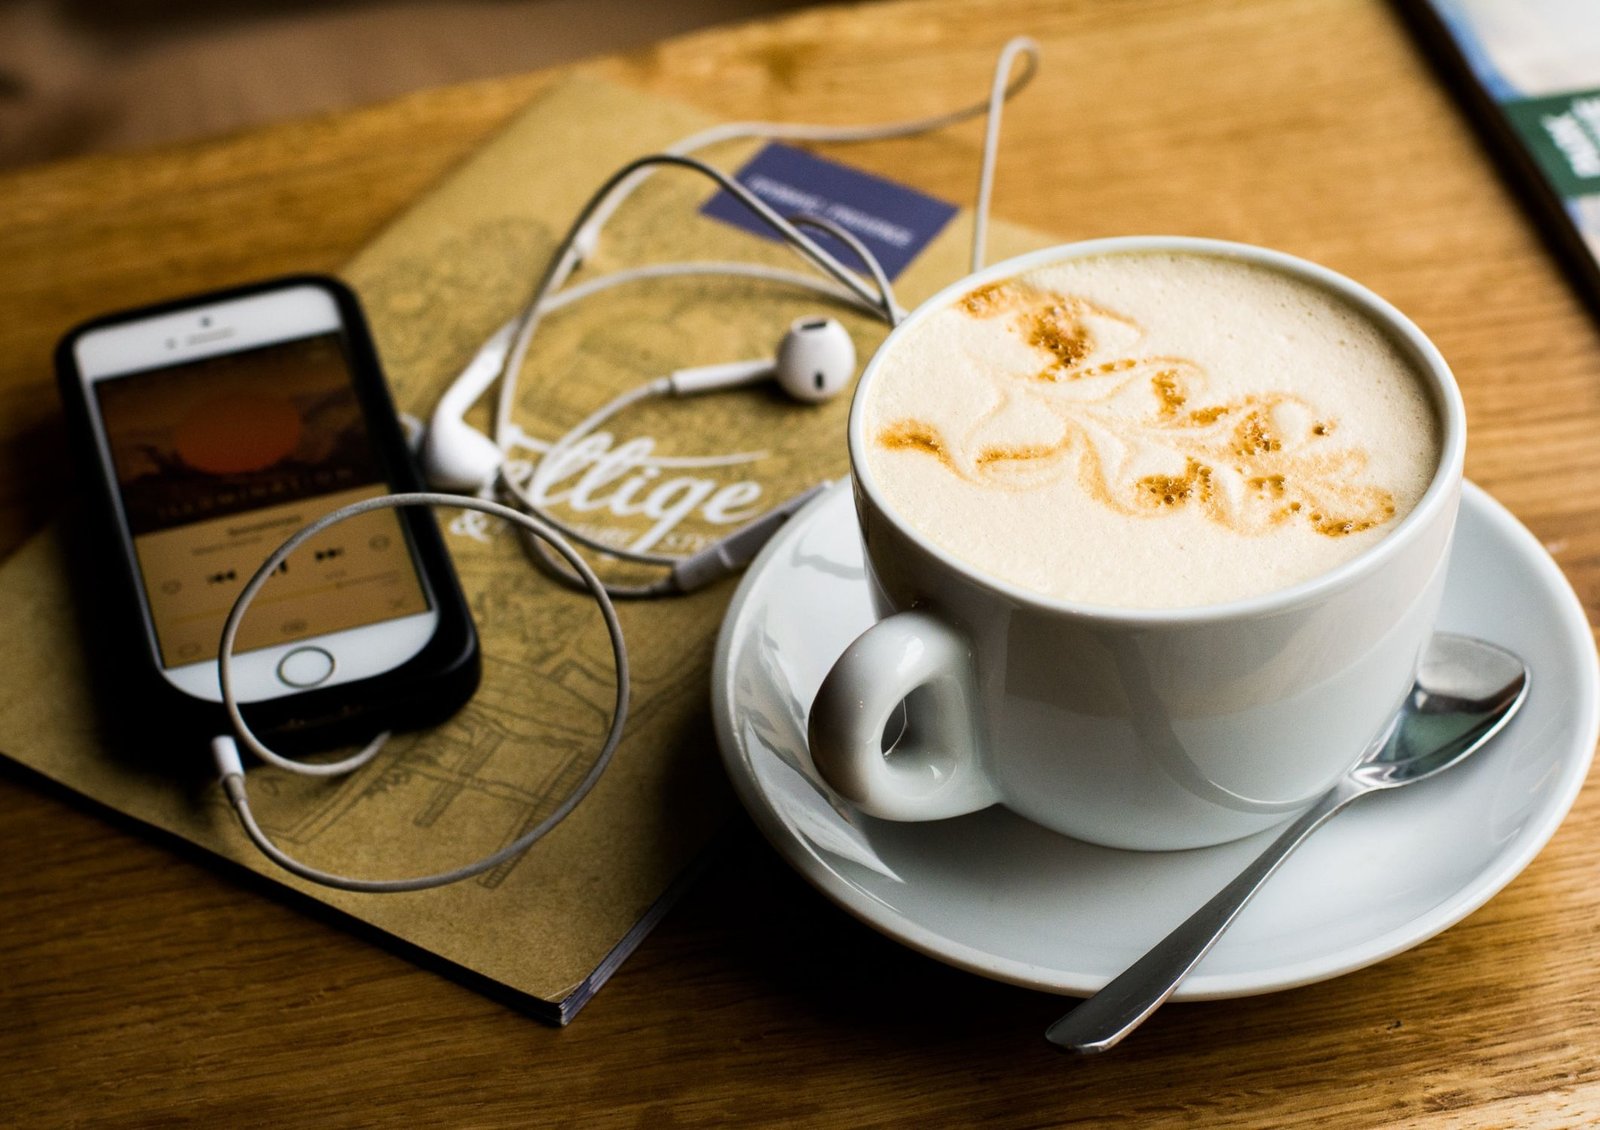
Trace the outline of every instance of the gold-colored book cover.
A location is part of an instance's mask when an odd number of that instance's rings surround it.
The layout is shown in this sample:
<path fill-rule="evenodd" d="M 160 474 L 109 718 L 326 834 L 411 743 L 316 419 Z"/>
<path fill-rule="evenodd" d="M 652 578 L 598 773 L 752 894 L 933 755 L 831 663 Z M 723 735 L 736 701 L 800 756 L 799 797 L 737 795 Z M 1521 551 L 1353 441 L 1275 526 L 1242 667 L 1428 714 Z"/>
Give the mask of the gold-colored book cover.
<path fill-rule="evenodd" d="M 405 895 L 347 893 L 309 884 L 279 870 L 247 843 L 217 785 L 178 782 L 154 754 L 141 760 L 111 753 L 113 722 L 97 711 L 84 650 L 93 633 L 79 618 L 63 555 L 71 541 L 55 528 L 34 538 L 0 568 L 0 623 L 7 638 L 36 641 L 9 654 L 0 688 L 0 751 L 61 785 L 314 899 L 547 1019 L 565 1023 L 642 937 L 727 820 L 734 802 L 715 754 L 708 693 L 711 652 L 733 579 L 691 596 L 621 605 L 633 674 L 630 721 L 612 766 L 574 813 L 526 854 L 467 883 Z M 471 512 L 439 515 L 483 640 L 484 678 L 477 696 L 445 726 L 397 736 L 374 762 L 347 779 L 305 779 L 257 765 L 249 774 L 252 799 L 267 833 L 311 864 L 356 876 L 395 877 L 440 870 L 494 851 L 546 815 L 592 763 L 608 726 L 614 691 L 611 651 L 594 603 L 534 570 L 509 528 Z M 364 301 L 399 408 L 423 420 L 478 346 L 528 298 L 550 251 L 589 194 L 619 165 L 714 123 L 704 113 L 581 75 L 558 85 L 361 252 L 342 274 Z M 756 389 L 638 407 L 591 439 L 587 459 L 546 488 L 552 510 L 594 534 L 671 553 L 687 552 L 810 484 L 845 474 L 846 396 L 818 408 L 798 408 L 773 392 Z M 617 392 L 680 367 L 769 355 L 791 319 L 818 310 L 819 298 L 779 284 L 688 277 L 624 286 L 548 317 L 524 371 L 518 400 L 519 460 L 535 460 L 547 444 Z M 631 264 L 696 259 L 738 259 L 796 268 L 792 252 L 699 212 L 716 188 L 703 178 L 670 169 L 651 178 L 616 215 L 581 278 Z M 896 280 L 907 307 L 966 272 L 972 213 L 962 210 Z M 997 259 L 1050 241 L 998 224 L 989 237 Z M 837 308 L 864 359 L 884 334 L 872 319 Z M 740 142 L 707 155 L 723 168 L 736 169 L 760 144 Z M 487 428 L 487 403 L 468 418 Z"/>

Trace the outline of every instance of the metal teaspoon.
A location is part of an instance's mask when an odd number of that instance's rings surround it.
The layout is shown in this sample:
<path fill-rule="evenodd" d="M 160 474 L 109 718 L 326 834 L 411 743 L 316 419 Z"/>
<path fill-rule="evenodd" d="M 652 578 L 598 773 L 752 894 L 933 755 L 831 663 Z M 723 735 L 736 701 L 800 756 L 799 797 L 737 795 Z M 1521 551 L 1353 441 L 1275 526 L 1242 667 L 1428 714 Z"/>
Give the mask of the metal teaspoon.
<path fill-rule="evenodd" d="M 1256 892 L 1308 835 L 1350 802 L 1371 792 L 1404 786 L 1426 779 L 1462 761 L 1500 731 L 1526 698 L 1529 675 L 1523 662 L 1510 652 L 1481 640 L 1442 633 L 1434 636 L 1424 654 L 1411 692 L 1395 717 L 1351 769 L 1227 886 L 1129 968 L 1049 1027 L 1045 1038 L 1064 1049 L 1086 1054 L 1109 1050 L 1145 1021 L 1171 994 L 1215 944 Z"/>

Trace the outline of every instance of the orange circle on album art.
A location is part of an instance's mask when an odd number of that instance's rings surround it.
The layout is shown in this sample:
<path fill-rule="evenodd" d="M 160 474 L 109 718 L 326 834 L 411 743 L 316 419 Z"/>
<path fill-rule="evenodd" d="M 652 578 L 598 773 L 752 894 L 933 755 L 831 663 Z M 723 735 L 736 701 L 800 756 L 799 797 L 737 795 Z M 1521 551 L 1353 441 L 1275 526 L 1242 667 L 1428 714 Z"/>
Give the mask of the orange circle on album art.
<path fill-rule="evenodd" d="M 299 413 L 287 399 L 254 393 L 236 393 L 206 401 L 191 409 L 174 429 L 173 438 L 177 453 L 188 467 L 210 474 L 237 474 L 267 469 L 293 452 L 301 437 L 302 421 Z"/>

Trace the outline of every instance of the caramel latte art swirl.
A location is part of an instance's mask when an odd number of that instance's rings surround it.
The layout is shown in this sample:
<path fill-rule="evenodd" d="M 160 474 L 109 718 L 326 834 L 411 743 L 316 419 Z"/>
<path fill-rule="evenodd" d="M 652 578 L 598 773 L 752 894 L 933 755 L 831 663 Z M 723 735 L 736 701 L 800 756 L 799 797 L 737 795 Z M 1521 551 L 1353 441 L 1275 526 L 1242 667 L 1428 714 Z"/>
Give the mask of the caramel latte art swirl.
<path fill-rule="evenodd" d="M 868 470 L 888 504 L 929 540 L 986 574 L 1046 596 L 1097 605 L 1133 608 L 1176 608 L 1226 602 L 1289 587 L 1328 571 L 1385 536 L 1420 500 L 1438 467 L 1442 441 L 1436 412 L 1418 369 L 1376 325 L 1334 293 L 1266 266 L 1204 253 L 1131 252 L 1065 260 L 975 289 L 909 327 L 880 359 L 863 404 Z"/>

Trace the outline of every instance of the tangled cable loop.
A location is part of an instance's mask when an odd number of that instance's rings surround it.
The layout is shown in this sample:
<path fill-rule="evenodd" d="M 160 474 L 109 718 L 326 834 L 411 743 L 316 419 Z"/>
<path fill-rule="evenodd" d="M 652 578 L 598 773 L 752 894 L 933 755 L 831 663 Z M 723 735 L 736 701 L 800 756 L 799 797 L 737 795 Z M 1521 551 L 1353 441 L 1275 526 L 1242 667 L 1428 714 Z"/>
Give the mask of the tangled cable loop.
<path fill-rule="evenodd" d="M 223 630 L 217 664 L 223 702 L 235 735 L 213 740 L 213 751 L 225 792 L 248 836 L 263 853 L 290 872 L 323 885 L 351 891 L 382 893 L 422 890 L 449 884 L 483 873 L 524 852 L 564 818 L 587 795 L 610 762 L 624 732 L 630 689 L 627 649 L 615 608 L 598 577 L 576 549 L 553 528 L 531 515 L 493 501 L 439 493 L 421 492 L 383 496 L 347 505 L 304 527 L 280 546 L 250 578 L 231 609 Z M 266 582 L 294 550 L 319 533 L 350 518 L 375 510 L 409 506 L 452 506 L 486 513 L 518 526 L 554 549 L 582 580 L 602 613 L 613 654 L 616 674 L 616 694 L 610 727 L 600 752 L 582 779 L 549 815 L 517 839 L 473 863 L 435 874 L 403 879 L 356 879 L 313 867 L 288 855 L 266 836 L 251 812 L 236 741 L 270 764 L 297 774 L 326 777 L 349 773 L 371 761 L 389 735 L 380 735 L 354 756 L 335 762 L 309 763 L 285 758 L 262 743 L 243 718 L 234 689 L 232 670 L 234 647 L 244 615 Z"/>

